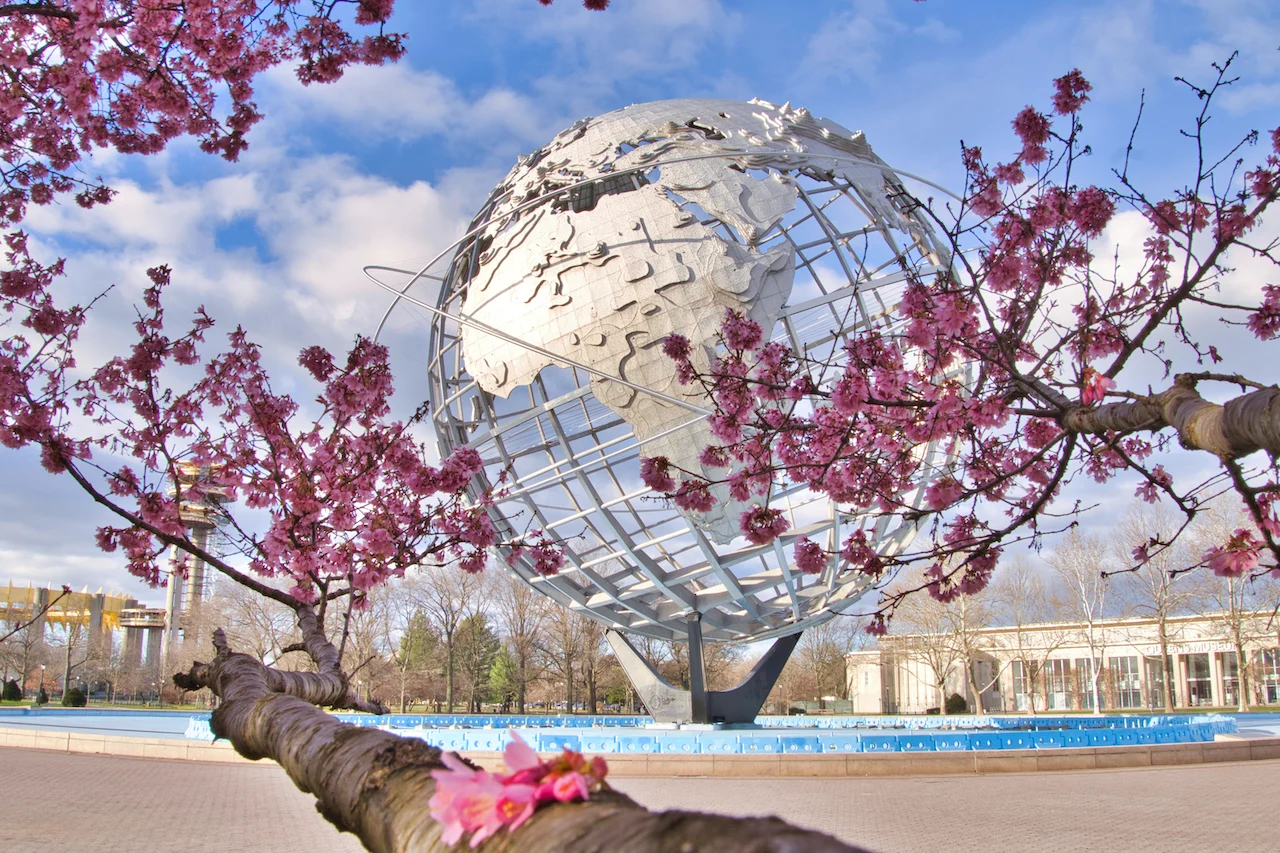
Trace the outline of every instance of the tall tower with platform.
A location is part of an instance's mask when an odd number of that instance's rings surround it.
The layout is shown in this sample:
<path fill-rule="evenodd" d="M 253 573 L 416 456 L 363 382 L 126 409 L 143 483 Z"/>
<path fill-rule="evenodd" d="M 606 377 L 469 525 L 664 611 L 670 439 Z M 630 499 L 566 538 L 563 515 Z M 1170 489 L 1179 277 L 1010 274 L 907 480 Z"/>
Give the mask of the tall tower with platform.
<path fill-rule="evenodd" d="M 205 561 L 175 547 L 171 549 L 166 596 L 164 628 L 159 651 L 161 656 L 168 656 L 184 640 L 197 642 L 199 629 L 197 614 L 201 603 L 211 595 L 213 578 Z M 199 550 L 209 553 L 216 545 L 219 523 L 224 516 L 222 508 L 228 497 L 226 490 L 215 483 L 210 467 L 185 464 L 180 467 L 176 480 L 169 487 L 170 497 L 181 497 L 180 512 L 190 540 Z"/>

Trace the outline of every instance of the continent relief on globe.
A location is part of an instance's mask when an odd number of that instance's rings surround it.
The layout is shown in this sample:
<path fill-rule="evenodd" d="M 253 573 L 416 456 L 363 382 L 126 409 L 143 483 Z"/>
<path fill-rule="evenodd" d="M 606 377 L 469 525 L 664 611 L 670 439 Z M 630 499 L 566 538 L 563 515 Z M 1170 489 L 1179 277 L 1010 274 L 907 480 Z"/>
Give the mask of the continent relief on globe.
<path fill-rule="evenodd" d="M 473 320 L 503 332 L 510 340 L 465 324 L 461 332 L 466 369 L 486 392 L 504 398 L 549 366 L 583 365 L 629 384 L 592 376 L 592 393 L 628 423 L 641 443 L 640 456 L 663 456 L 687 471 L 700 472 L 699 452 L 714 441 L 703 416 L 631 385 L 710 408 L 700 388 L 679 385 L 674 365 L 662 352 L 661 342 L 673 332 L 690 339 L 699 368 L 708 365 L 726 309 L 742 313 L 771 331 L 791 293 L 795 269 L 792 245 L 776 239 L 768 249 L 759 246 L 796 205 L 798 190 L 786 171 L 804 167 L 844 174 L 851 170 L 821 155 L 857 153 L 862 159 L 878 162 L 860 135 L 836 135 L 803 112 L 756 102 L 675 101 L 649 104 L 579 123 L 518 165 L 498 189 L 507 199 L 494 208 L 479 263 L 470 271 L 462 311 Z M 686 513 L 692 522 L 722 544 L 739 535 L 737 520 L 743 509 L 722 493 L 709 513 Z M 604 190 L 564 194 L 511 216 L 518 205 L 589 176 L 602 178 Z M 868 197 L 884 199 L 884 172 L 872 166 L 861 176 L 875 190 Z M 698 215 L 698 209 L 731 228 L 731 240 Z M 707 478 L 723 477 L 722 471 L 704 471 Z M 650 166 L 643 171 L 616 174 L 638 166 Z"/>

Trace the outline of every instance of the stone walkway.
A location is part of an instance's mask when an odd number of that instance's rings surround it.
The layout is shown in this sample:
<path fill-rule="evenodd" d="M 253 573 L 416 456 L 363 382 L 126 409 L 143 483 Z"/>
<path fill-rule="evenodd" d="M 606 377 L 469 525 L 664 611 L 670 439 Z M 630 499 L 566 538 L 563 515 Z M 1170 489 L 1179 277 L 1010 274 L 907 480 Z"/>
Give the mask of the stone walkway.
<path fill-rule="evenodd" d="M 1280 790 L 1280 760 L 1105 771 L 868 779 L 789 779 L 619 778 L 616 786 L 650 807 L 715 810 L 740 815 L 778 814 L 794 823 L 827 832 L 880 853 L 968 853 L 1123 850 L 1127 853 L 1253 853 L 1280 848 L 1280 829 L 1272 812 L 1275 791 Z M 345 853 L 362 849 L 350 835 L 340 835 L 315 814 L 311 798 L 299 792 L 274 764 L 239 765 L 157 760 L 0 748 L 0 851 L 80 849 L 97 841 L 116 849 L 181 853 Z"/>

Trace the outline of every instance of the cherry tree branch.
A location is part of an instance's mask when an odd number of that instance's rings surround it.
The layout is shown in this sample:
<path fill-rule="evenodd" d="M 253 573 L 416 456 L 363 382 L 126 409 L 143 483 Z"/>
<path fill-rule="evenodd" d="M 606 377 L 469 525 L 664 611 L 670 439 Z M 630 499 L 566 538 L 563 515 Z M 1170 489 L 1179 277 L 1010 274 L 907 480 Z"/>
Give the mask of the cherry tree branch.
<path fill-rule="evenodd" d="M 214 635 L 216 655 L 211 663 L 195 663 L 188 672 L 175 675 L 174 682 L 188 690 L 207 686 L 223 699 L 212 715 L 211 726 L 215 736 L 228 739 L 240 754 L 251 759 L 275 759 L 299 788 L 317 797 L 317 810 L 340 830 L 352 832 L 373 853 L 444 853 L 452 848 L 440 841 L 444 826 L 431 818 L 429 802 L 436 786 L 430 772 L 443 769 L 440 750 L 417 739 L 403 738 L 369 727 L 351 726 L 318 709 L 311 698 L 329 699 L 326 677 L 315 673 L 279 673 L 248 655 L 232 652 L 221 630 Z M 745 853 L 858 853 L 858 849 L 821 834 L 796 828 L 774 818 L 732 818 L 689 812 L 651 813 L 620 793 L 604 791 L 585 802 L 555 805 L 542 809 L 512 834 L 502 833 L 484 843 L 479 850 L 530 853 L 590 853 L 605 849 L 619 853 L 647 853 L 658 850 L 704 853 L 729 850 Z"/>

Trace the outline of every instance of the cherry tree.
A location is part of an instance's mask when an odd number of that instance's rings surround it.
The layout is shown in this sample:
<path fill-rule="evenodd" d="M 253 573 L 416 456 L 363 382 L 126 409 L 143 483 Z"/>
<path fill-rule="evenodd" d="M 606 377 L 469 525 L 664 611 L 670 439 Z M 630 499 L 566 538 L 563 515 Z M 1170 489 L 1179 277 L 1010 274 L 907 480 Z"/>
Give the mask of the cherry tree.
<path fill-rule="evenodd" d="M 1280 392 L 1267 375 L 1248 376 L 1196 332 L 1207 315 L 1263 342 L 1280 336 L 1280 284 L 1254 279 L 1233 283 L 1232 269 L 1246 263 L 1274 274 L 1280 255 L 1263 219 L 1280 192 L 1280 128 L 1250 135 L 1219 151 L 1207 133 L 1214 108 L 1233 81 L 1227 61 L 1204 86 L 1181 80 L 1200 106 L 1183 135 L 1189 164 L 1187 183 L 1172 193 L 1148 194 L 1126 157 L 1106 186 L 1078 184 L 1090 153 L 1081 122 L 1092 87 L 1078 70 L 1056 79 L 1048 111 L 1028 106 L 1014 117 L 1012 156 L 993 160 L 977 145 L 963 148 L 964 200 L 949 206 L 905 198 L 946 232 L 954 251 L 951 268 L 927 279 L 911 270 L 894 326 L 854 332 L 834 361 L 820 362 L 766 338 L 758 324 L 730 313 L 721 326 L 719 355 L 706 370 L 695 366 L 687 339 L 670 336 L 663 345 L 685 384 L 701 385 L 715 411 L 709 418 L 715 442 L 701 455 L 702 466 L 721 469 L 732 499 L 748 503 L 739 527 L 750 542 L 765 544 L 786 533 L 789 522 L 770 502 L 775 483 L 801 484 L 857 515 L 895 515 L 916 523 L 922 534 L 913 548 L 890 557 L 878 555 L 862 533 L 853 533 L 838 549 L 845 566 L 869 575 L 882 587 L 907 566 L 922 566 L 923 581 L 882 597 L 868 629 L 879 634 L 903 597 L 925 590 L 942 602 L 985 588 L 1003 551 L 1069 527 L 1080 504 L 1058 505 L 1065 489 L 1078 479 L 1122 483 L 1146 501 L 1168 500 L 1189 523 L 1206 497 L 1225 488 L 1240 494 L 1252 521 L 1202 556 L 1215 573 L 1238 576 L 1276 570 L 1280 541 L 1276 456 L 1280 451 Z M 669 459 L 645 459 L 644 481 L 685 509 L 704 510 L 714 491 L 697 471 L 676 479 Z M 1121 210 L 1135 211 L 1145 222 L 1141 263 L 1127 268 L 1098 255 L 1109 226 Z M 1217 457 L 1220 472 L 1209 481 L 1175 482 L 1171 470 L 1181 453 Z M 800 571 L 820 571 L 832 555 L 803 536 L 791 544 Z M 940 441 L 955 466 L 930 470 L 917 448 Z M 1134 550 L 1136 564 L 1170 545 L 1158 535 Z M 924 481 L 927 485 L 923 510 L 906 501 Z M 972 382 L 956 369 L 966 362 L 976 366 Z"/>
<path fill-rule="evenodd" d="M 234 161 L 247 145 L 246 133 L 263 117 L 254 100 L 254 78 L 280 63 L 293 62 L 302 83 L 332 82 L 352 64 L 375 65 L 398 59 L 404 52 L 403 36 L 384 29 L 395 0 L 241 0 L 237 2 L 130 0 L 39 0 L 0 6 L 0 59 L 6 70 L 0 105 L 7 129 L 0 139 L 4 186 L 0 193 L 0 222 L 8 226 L 21 220 L 29 204 L 46 204 L 69 191 L 86 208 L 109 200 L 113 192 L 99 179 L 88 178 L 77 166 L 95 149 L 109 148 L 125 153 L 154 154 L 178 137 L 195 136 L 203 150 Z"/>
<path fill-rule="evenodd" d="M 600 788 L 605 764 L 568 755 L 548 763 L 517 749 L 511 778 L 485 774 L 425 743 L 341 723 L 321 708 L 386 712 L 381 704 L 358 695 L 342 665 L 354 622 L 378 585 L 437 564 L 478 573 L 497 538 L 481 504 L 462 502 L 461 491 L 481 465 L 478 455 L 465 449 L 437 463 L 414 435 L 426 408 L 398 420 L 391 415 L 392 380 L 384 347 L 359 338 L 345 357 L 311 346 L 298 359 L 315 383 L 315 398 L 301 401 L 274 389 L 257 346 L 236 327 L 220 351 L 209 352 L 213 320 L 200 308 L 185 323 L 170 322 L 162 305 L 173 274 L 167 266 L 152 267 L 127 350 L 97 366 L 78 363 L 77 343 L 92 305 L 68 305 L 58 290 L 64 264 L 35 258 L 22 230 L 4 234 L 6 266 L 0 273 L 0 444 L 37 453 L 48 472 L 69 478 L 116 518 L 96 533 L 101 548 L 121 555 L 131 573 L 155 585 L 198 560 L 253 593 L 289 608 L 301 639 L 279 653 L 305 653 L 312 671 L 287 671 L 235 650 L 222 630 L 213 631 L 213 658 L 172 679 L 183 689 L 208 688 L 222 700 L 210 725 L 246 758 L 275 758 L 300 788 L 316 795 L 320 814 L 376 851 L 443 849 L 471 829 L 473 846 L 501 826 L 523 824 L 514 839 L 519 850 L 653 849 L 848 850 L 842 843 L 777 821 L 651 814 L 626 797 Z M 16 228 L 28 209 L 71 194 L 84 207 L 111 202 L 111 189 L 82 171 L 96 147 L 133 155 L 155 153 L 179 137 L 194 136 L 204 150 L 234 161 L 261 115 L 252 98 L 258 73 L 292 62 L 302 83 L 331 83 L 350 65 L 392 62 L 403 53 L 403 36 L 385 30 L 395 0 L 113 0 L 39 0 L 0 6 L 0 43 L 7 78 L 0 100 L 8 128 L 0 138 L 0 227 Z M 226 555 L 214 554 L 187 524 L 192 518 L 221 525 L 230 543 Z M 540 564 L 553 573 L 561 562 L 551 545 L 535 536 L 505 544 L 537 550 Z M 536 804 L 583 799 L 594 790 L 590 802 L 532 812 Z"/>

